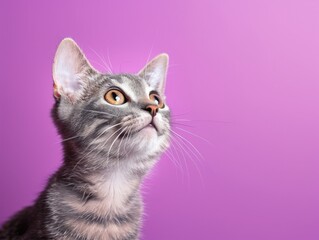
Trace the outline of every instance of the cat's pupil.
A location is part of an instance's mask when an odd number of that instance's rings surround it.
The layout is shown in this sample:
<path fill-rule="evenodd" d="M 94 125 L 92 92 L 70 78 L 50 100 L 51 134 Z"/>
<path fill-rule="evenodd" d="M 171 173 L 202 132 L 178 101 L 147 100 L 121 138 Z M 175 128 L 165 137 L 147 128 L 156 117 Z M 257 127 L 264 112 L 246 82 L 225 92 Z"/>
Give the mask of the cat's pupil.
<path fill-rule="evenodd" d="M 112 92 L 112 96 L 114 100 L 118 102 L 120 99 L 120 97 L 114 92 Z"/>

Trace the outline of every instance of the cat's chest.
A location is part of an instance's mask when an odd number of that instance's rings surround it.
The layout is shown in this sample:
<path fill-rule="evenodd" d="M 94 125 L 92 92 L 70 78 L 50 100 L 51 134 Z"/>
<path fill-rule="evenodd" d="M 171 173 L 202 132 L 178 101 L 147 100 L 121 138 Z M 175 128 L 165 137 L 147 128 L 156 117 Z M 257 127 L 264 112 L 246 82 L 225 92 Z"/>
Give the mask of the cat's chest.
<path fill-rule="evenodd" d="M 68 228 L 71 229 L 74 234 L 73 237 L 80 237 L 80 239 L 94 239 L 98 240 L 113 239 L 127 239 L 130 235 L 130 239 L 137 239 L 139 228 L 139 224 L 132 222 L 115 222 L 105 225 L 93 223 L 88 223 L 76 221 L 74 222 L 68 222 Z M 65 238 L 68 239 L 74 239 L 72 238 Z"/>
<path fill-rule="evenodd" d="M 115 177 L 106 181 L 103 179 L 95 179 L 95 185 L 91 190 L 95 195 L 97 197 L 84 203 L 78 199 L 76 199 L 72 196 L 66 196 L 63 200 L 67 205 L 75 214 L 75 216 L 68 218 L 68 222 L 65 222 L 66 226 L 80 236 L 84 236 L 88 239 L 125 239 L 126 236 L 133 236 L 139 233 L 138 232 L 142 208 L 139 196 L 138 189 L 139 182 L 135 180 L 128 181 L 120 176 L 115 176 Z"/>
<path fill-rule="evenodd" d="M 138 195 L 138 189 L 140 182 L 140 180 L 136 178 L 129 179 L 121 174 L 114 173 L 111 177 L 106 180 L 102 177 L 102 178 L 97 177 L 93 177 L 94 182 L 96 183 L 92 189 L 92 190 L 96 195 L 99 200 L 100 198 L 100 203 L 101 207 L 103 206 L 106 212 L 104 213 L 114 212 L 118 213 L 125 212 L 128 206 L 127 201 L 134 195 Z"/>
<path fill-rule="evenodd" d="M 80 199 L 77 195 L 70 193 L 62 194 L 62 201 L 66 203 L 70 208 L 78 212 L 85 213 L 95 214 L 97 216 L 108 216 L 111 214 L 124 214 L 131 209 L 130 203 L 130 199 L 139 197 L 139 188 L 140 180 L 136 179 L 128 179 L 119 174 L 118 175 L 114 174 L 113 176 L 107 179 L 98 176 L 94 176 L 90 177 L 89 182 L 95 183 L 85 192 L 90 194 L 95 197 L 88 201 L 84 201 L 84 199 Z"/>

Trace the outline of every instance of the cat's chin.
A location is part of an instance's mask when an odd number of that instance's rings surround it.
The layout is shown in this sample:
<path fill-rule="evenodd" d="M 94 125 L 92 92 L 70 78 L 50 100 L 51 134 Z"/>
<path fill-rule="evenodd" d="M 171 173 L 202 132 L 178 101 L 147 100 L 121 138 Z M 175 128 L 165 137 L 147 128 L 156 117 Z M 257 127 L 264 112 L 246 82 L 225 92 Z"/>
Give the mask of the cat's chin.
<path fill-rule="evenodd" d="M 158 137 L 158 133 L 156 129 L 152 126 L 146 126 L 138 132 L 136 134 L 136 136 L 135 136 L 138 141 L 139 142 L 144 145 L 149 145 L 147 144 L 154 142 L 152 141 L 157 141 Z"/>
<path fill-rule="evenodd" d="M 152 135 L 156 134 L 157 136 L 157 131 L 156 127 L 152 124 L 148 124 L 148 125 L 144 127 L 144 128 L 139 131 L 140 134 L 145 135 Z"/>
<path fill-rule="evenodd" d="M 142 129 L 138 132 L 136 133 L 133 139 L 134 145 L 133 144 L 134 151 L 138 154 L 152 154 L 153 152 L 157 152 L 159 149 L 159 147 L 164 140 L 165 142 L 165 137 L 163 136 L 159 136 L 158 132 L 155 128 L 151 126 L 147 126 Z"/>

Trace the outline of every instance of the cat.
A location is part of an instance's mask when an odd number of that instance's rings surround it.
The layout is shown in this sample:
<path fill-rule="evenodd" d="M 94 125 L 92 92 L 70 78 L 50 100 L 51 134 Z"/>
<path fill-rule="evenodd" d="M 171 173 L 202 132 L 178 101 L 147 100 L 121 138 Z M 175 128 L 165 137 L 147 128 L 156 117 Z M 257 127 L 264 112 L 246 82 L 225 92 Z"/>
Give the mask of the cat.
<path fill-rule="evenodd" d="M 51 112 L 52 118 L 62 138 L 64 157 L 62 166 L 51 176 L 45 188 L 39 195 L 32 206 L 27 207 L 16 214 L 3 225 L 0 231 L 0 239 L 29 240 L 46 239 L 75 240 L 103 239 L 118 240 L 132 240 L 139 239 L 143 212 L 143 204 L 140 192 L 141 183 L 144 177 L 156 163 L 163 152 L 168 148 L 170 140 L 170 111 L 165 102 L 164 91 L 168 65 L 168 54 L 160 54 L 152 60 L 140 71 L 136 74 L 116 74 L 102 73 L 93 68 L 82 51 L 73 39 L 67 38 L 62 40 L 57 49 L 53 65 L 53 78 L 54 82 L 53 93 L 55 102 Z"/>

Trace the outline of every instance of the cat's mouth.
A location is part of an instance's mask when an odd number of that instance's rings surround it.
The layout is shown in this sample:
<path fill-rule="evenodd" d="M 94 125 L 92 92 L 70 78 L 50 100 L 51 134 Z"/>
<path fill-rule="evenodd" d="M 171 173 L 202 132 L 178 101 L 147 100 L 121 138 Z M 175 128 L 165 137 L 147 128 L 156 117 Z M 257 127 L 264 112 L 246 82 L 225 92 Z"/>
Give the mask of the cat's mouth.
<path fill-rule="evenodd" d="M 154 129 L 157 133 L 158 131 L 158 130 L 156 126 L 152 120 L 151 122 L 147 124 L 138 130 L 138 132 L 139 132 L 145 129 Z"/>
<path fill-rule="evenodd" d="M 150 123 L 146 126 L 144 127 L 147 128 L 154 128 L 157 132 L 158 130 L 156 126 L 153 122 L 152 122 Z"/>

